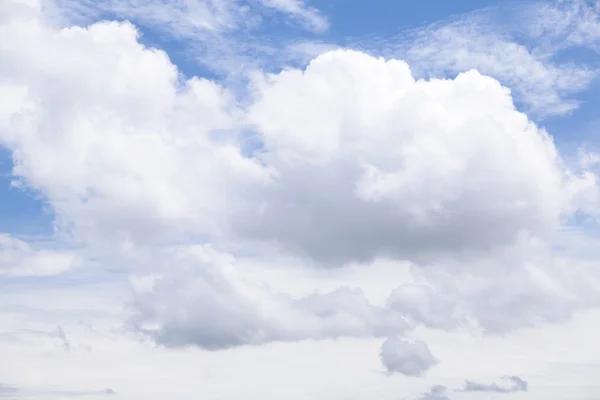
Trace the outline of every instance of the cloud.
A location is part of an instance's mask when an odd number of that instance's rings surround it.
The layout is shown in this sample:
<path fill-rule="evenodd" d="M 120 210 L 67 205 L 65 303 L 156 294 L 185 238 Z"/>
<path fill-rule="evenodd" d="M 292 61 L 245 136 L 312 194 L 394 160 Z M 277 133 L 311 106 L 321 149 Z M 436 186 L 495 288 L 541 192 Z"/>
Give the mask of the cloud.
<path fill-rule="evenodd" d="M 431 353 L 427 345 L 421 341 L 416 341 L 412 342 L 393 337 L 389 337 L 382 345 L 380 355 L 381 362 L 389 373 L 399 373 L 408 376 L 421 376 L 432 367 L 436 365 L 438 361 Z"/>
<path fill-rule="evenodd" d="M 0 87 L 12 94 L 0 102 L 0 142 L 12 151 L 15 176 L 42 195 L 55 212 L 57 232 L 88 251 L 105 266 L 120 266 L 136 277 L 131 325 L 163 345 L 220 349 L 273 342 L 344 337 L 395 337 L 418 325 L 448 330 L 470 321 L 486 331 L 501 333 L 544 322 L 565 320 L 575 309 L 597 304 L 592 263 L 553 251 L 561 228 L 574 214 L 594 215 L 598 190 L 594 171 L 570 169 L 562 159 L 550 135 L 516 110 L 509 90 L 494 79 L 472 70 L 451 79 L 416 79 L 405 61 L 375 58 L 361 52 L 337 50 L 315 57 L 307 68 L 255 74 L 243 103 L 224 85 L 205 79 L 184 77 L 165 52 L 141 45 L 137 29 L 130 23 L 104 22 L 58 29 L 45 21 L 40 8 L 23 6 L 16 12 L 3 2 L 0 35 L 21 40 L 0 42 Z M 248 253 L 292 258 L 301 265 L 331 269 L 381 258 L 410 262 L 417 283 L 394 290 L 386 304 L 374 304 L 358 289 L 346 287 L 295 297 L 242 278 L 233 260 Z M 391 338 L 383 354 L 389 370 L 418 375 L 432 365 L 432 357 L 424 344 L 406 345 Z M 29 257 L 37 252 L 9 237 L 4 241 Z"/>
<path fill-rule="evenodd" d="M 175 1 L 151 0 L 141 3 L 137 0 L 118 1 L 110 0 L 99 2 L 92 1 L 52 0 L 49 6 L 55 14 L 69 21 L 87 21 L 100 19 L 106 15 L 135 20 L 145 26 L 160 30 L 181 38 L 198 40 L 207 38 L 207 34 L 212 35 L 239 30 L 251 30 L 260 24 L 263 17 L 267 10 L 274 10 L 299 21 L 308 29 L 319 32 L 325 31 L 328 27 L 327 19 L 321 15 L 317 9 L 309 7 L 301 0 L 261 0 L 257 2 L 247 2 L 239 0 L 202 0 L 193 2 L 180 0 Z"/>
<path fill-rule="evenodd" d="M 382 337 L 402 334 L 408 327 L 401 315 L 391 310 L 371 305 L 360 290 L 343 287 L 328 293 L 316 293 L 307 297 L 293 298 L 284 294 L 274 293 L 263 285 L 256 285 L 243 279 L 236 270 L 232 257 L 218 253 L 207 247 L 196 246 L 178 249 L 163 255 L 165 266 L 159 270 L 168 272 L 150 279 L 142 277 L 132 283 L 136 294 L 136 314 L 131 322 L 140 330 L 162 344 L 175 347 L 194 345 L 207 349 L 215 350 L 246 345 L 255 345 L 277 341 L 289 342 L 310 339 L 322 339 L 344 337 Z"/>
<path fill-rule="evenodd" d="M 600 51 L 600 11 L 597 1 L 575 0 L 568 1 L 557 1 L 548 3 L 536 2 L 525 7 L 525 11 L 518 20 L 524 31 L 528 33 L 530 37 L 539 42 L 538 47 L 548 53 L 578 46 Z"/>
<path fill-rule="evenodd" d="M 58 251 L 50 249 L 34 248 L 28 243 L 24 241 L 7 234 L 0 234 L 0 276 L 49 276 L 63 273 L 73 268 L 79 262 L 79 257 L 74 253 L 66 251 Z"/>
<path fill-rule="evenodd" d="M 446 394 L 448 390 L 447 387 L 440 385 L 436 385 L 431 388 L 429 392 L 424 393 L 418 397 L 418 400 L 449 400 L 449 398 Z"/>
<path fill-rule="evenodd" d="M 544 235 L 558 225 L 570 198 L 565 198 L 566 189 L 582 178 L 567 175 L 551 138 L 514 108 L 509 91 L 495 80 L 473 71 L 460 74 L 453 80 L 414 80 L 406 63 L 394 60 L 386 61 L 352 51 L 335 51 L 316 57 L 304 71 L 289 70 L 257 82 L 258 100 L 250 109 L 249 119 L 263 139 L 262 152 L 257 155 L 277 171 L 275 181 L 266 188 L 260 207 L 248 207 L 237 217 L 237 224 L 245 230 L 248 237 L 276 242 L 290 251 L 330 264 L 370 260 L 379 256 L 417 260 L 422 257 L 485 251 L 517 242 L 521 234 Z M 286 113 L 279 111 L 282 103 L 286 103 Z"/>
<path fill-rule="evenodd" d="M 328 29 L 329 24 L 326 18 L 316 9 L 311 7 L 307 7 L 304 1 L 300 0 L 260 0 L 266 6 L 288 14 L 302 21 L 308 29 L 317 32 L 322 32 Z"/>
<path fill-rule="evenodd" d="M 508 377 L 502 378 L 509 381 L 513 384 L 509 387 L 502 387 L 496 383 L 486 384 L 470 381 L 466 381 L 464 389 L 461 391 L 468 392 L 492 392 L 501 393 L 524 392 L 528 392 L 528 383 L 519 377 L 517 376 L 510 376 Z"/>
<path fill-rule="evenodd" d="M 115 0 L 95 1 L 53 0 L 45 5 L 47 18 L 55 25 L 64 26 L 80 25 L 85 26 L 104 19 L 131 21 L 147 33 L 146 40 L 169 43 L 174 55 L 182 58 L 191 65 L 199 65 L 204 69 L 220 76 L 223 80 L 236 83 L 239 91 L 243 91 L 243 83 L 249 74 L 264 68 L 271 68 L 290 63 L 296 64 L 303 54 L 303 49 L 296 47 L 298 37 L 308 39 L 328 29 L 329 23 L 326 17 L 317 9 L 308 5 L 302 0 L 205 0 L 193 1 L 179 0 L 175 1 L 153 0 L 145 1 L 133 0 L 119 1 Z M 283 26 L 294 28 L 294 37 L 266 35 L 262 33 L 274 25 L 279 32 Z"/>
<path fill-rule="evenodd" d="M 113 238 L 117 241 L 175 237 L 184 234 L 206 234 L 208 225 L 219 226 L 217 220 L 227 209 L 221 207 L 232 197 L 221 191 L 237 187 L 236 183 L 222 185 L 228 178 L 255 183 L 268 176 L 255 161 L 243 157 L 239 148 L 230 143 L 234 134 L 223 134 L 216 138 L 210 136 L 217 131 L 228 131 L 236 125 L 234 101 L 227 91 L 214 82 L 195 78 L 179 84 L 177 70 L 164 52 L 146 48 L 137 42 L 138 32 L 128 23 L 102 22 L 83 29 L 78 27 L 55 30 L 40 24 L 38 15 L 33 9 L 30 14 L 21 15 L 1 26 L 3 34 L 11 35 L 23 30 L 19 44 L 4 42 L 1 49 L 3 79 L 0 84 L 22 94 L 14 98 L 4 114 L 0 111 L 0 141 L 13 150 L 14 174 L 23 177 L 25 183 L 42 192 L 58 216 L 57 221 L 64 229 L 77 231 L 77 238 Z M 63 53 L 64 58 L 54 58 Z"/>

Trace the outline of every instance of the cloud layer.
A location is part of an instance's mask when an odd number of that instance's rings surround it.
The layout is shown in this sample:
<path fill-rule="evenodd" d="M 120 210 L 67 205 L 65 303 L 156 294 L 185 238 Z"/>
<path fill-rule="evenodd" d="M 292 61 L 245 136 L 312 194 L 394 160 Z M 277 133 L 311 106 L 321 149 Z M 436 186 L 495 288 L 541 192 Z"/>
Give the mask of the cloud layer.
<path fill-rule="evenodd" d="M 598 304 L 592 263 L 570 251 L 556 252 L 565 236 L 561 230 L 575 216 L 597 217 L 599 197 L 597 175 L 585 165 L 571 166 L 563 160 L 550 135 L 514 107 L 511 91 L 495 79 L 459 64 L 460 73 L 453 79 L 415 79 L 406 61 L 379 59 L 357 51 L 341 50 L 325 52 L 312 60 L 306 68 L 253 74 L 244 102 L 224 85 L 207 79 L 184 77 L 165 52 L 140 44 L 138 30 L 130 23 L 104 22 L 58 29 L 48 21 L 40 5 L 11 1 L 1 4 L 0 37 L 20 37 L 20 41 L 0 40 L 0 90 L 7 94 L 0 103 L 0 142 L 13 151 L 14 175 L 42 195 L 56 213 L 57 238 L 83 247 L 105 265 L 122 267 L 133 276 L 132 326 L 165 346 L 196 346 L 213 350 L 249 345 L 344 337 L 389 337 L 381 348 L 381 360 L 388 371 L 419 377 L 437 362 L 425 344 L 396 338 L 417 325 L 446 330 L 469 325 L 495 334 L 568 318 L 574 310 Z M 374 304 L 360 289 L 347 287 L 296 297 L 243 277 L 234 261 L 246 253 L 287 257 L 309 268 L 332 270 L 384 258 L 411 263 L 414 282 L 398 286 L 384 304 Z M 53 274 L 70 268 L 76 259 L 56 250 L 34 250 L 31 245 L 5 234 L 0 240 L 5 249 L 0 268 L 12 274 Z M 270 2 L 271 6 L 302 15 L 300 2 Z"/>

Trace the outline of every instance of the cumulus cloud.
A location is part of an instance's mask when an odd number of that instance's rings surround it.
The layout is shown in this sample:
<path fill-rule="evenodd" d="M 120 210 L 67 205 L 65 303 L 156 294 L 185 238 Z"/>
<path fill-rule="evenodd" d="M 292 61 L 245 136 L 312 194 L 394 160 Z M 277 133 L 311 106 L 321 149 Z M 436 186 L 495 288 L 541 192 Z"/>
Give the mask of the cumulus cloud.
<path fill-rule="evenodd" d="M 256 73 L 251 84 L 251 98 L 243 103 L 225 86 L 203 78 L 185 79 L 163 51 L 141 45 L 136 28 L 129 23 L 104 22 L 58 29 L 45 21 L 41 7 L 1 3 L 0 37 L 20 37 L 20 41 L 0 41 L 0 89 L 10 94 L 0 101 L 0 142 L 13 151 L 14 174 L 44 196 L 56 214 L 56 230 L 89 249 L 108 265 L 127 266 L 136 276 L 132 325 L 164 345 L 218 349 L 271 342 L 340 337 L 391 337 L 382 348 L 382 361 L 390 371 L 419 376 L 436 362 L 425 344 L 393 339 L 418 324 L 446 330 L 473 320 L 488 331 L 504 332 L 544 321 L 558 321 L 594 298 L 589 264 L 553 253 L 552 244 L 565 219 L 576 213 L 590 214 L 599 190 L 594 172 L 568 170 L 549 134 L 515 109 L 510 91 L 494 79 L 471 69 L 452 79 L 416 80 L 405 61 L 378 59 L 357 51 L 330 51 L 315 58 L 306 69 L 288 69 L 276 74 Z M 410 261 L 420 282 L 396 289 L 384 306 L 372 304 L 359 289 L 345 288 L 297 298 L 242 279 L 229 253 L 289 254 L 302 263 L 331 268 L 383 257 Z M 9 261 L 36 254 L 18 240 L 3 239 L 18 250 L 6 252 Z"/>
<path fill-rule="evenodd" d="M 468 392 L 492 392 L 501 393 L 524 392 L 528 392 L 528 383 L 519 377 L 517 376 L 503 377 L 513 385 L 509 387 L 501 386 L 496 383 L 492 383 L 488 384 L 475 382 L 471 381 L 466 381 L 464 389 L 461 391 Z"/>
<path fill-rule="evenodd" d="M 60 274 L 69 270 L 75 266 L 79 260 L 78 256 L 71 252 L 31 247 L 31 244 L 7 234 L 0 234 L 0 276 L 47 276 Z"/>
<path fill-rule="evenodd" d="M 378 59 L 357 52 L 335 51 L 316 57 L 304 71 L 291 70 L 267 77 L 256 84 L 259 100 L 250 108 L 249 118 L 265 142 L 260 157 L 278 172 L 274 182 L 267 187 L 260 207 L 247 208 L 236 221 L 249 237 L 277 242 L 288 250 L 329 263 L 369 260 L 381 256 L 415 260 L 421 257 L 485 251 L 516 242 L 521 234 L 542 235 L 558 226 L 565 208 L 577 194 L 565 190 L 581 177 L 567 175 L 550 137 L 514 108 L 509 91 L 496 81 L 473 70 L 459 75 L 453 80 L 414 80 L 406 62 Z M 278 105 L 287 104 L 285 112 Z"/>
<path fill-rule="evenodd" d="M 227 210 L 228 190 L 236 187 L 237 183 L 223 185 L 229 178 L 249 183 L 264 179 L 265 173 L 255 160 L 244 158 L 239 148 L 231 144 L 231 136 L 223 133 L 211 138 L 212 133 L 226 131 L 237 123 L 234 102 L 226 90 L 213 82 L 196 78 L 179 83 L 177 70 L 164 52 L 146 48 L 137 42 L 137 30 L 128 23 L 97 23 L 88 28 L 75 27 L 55 30 L 40 23 L 37 9 L 31 8 L 28 13 L 20 13 L 0 27 L 3 36 L 19 35 L 21 41 L 3 41 L 0 50 L 2 60 L 0 85 L 18 94 L 0 112 L 0 140 L 13 151 L 14 174 L 23 177 L 25 182 L 43 193 L 59 217 L 56 223 L 65 224 L 64 229 L 77 231 L 79 238 L 113 238 L 117 241 L 150 240 L 157 237 L 172 238 L 184 234 L 203 234 L 220 226 L 216 223 Z"/>
<path fill-rule="evenodd" d="M 389 337 L 382 345 L 380 355 L 381 362 L 389 373 L 399 373 L 408 376 L 421 376 L 432 367 L 436 365 L 438 361 L 431 353 L 427 345 L 421 341 L 416 341 L 412 342 L 394 337 Z"/>

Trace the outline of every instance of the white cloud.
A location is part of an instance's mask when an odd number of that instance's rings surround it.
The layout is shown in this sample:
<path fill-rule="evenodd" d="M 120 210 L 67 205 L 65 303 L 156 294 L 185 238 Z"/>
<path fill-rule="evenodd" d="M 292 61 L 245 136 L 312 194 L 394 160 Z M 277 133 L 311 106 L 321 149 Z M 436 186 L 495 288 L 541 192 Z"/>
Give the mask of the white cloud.
<path fill-rule="evenodd" d="M 390 337 L 382 344 L 380 356 L 382 362 L 389 373 L 399 373 L 409 376 L 420 376 L 439 362 L 431 353 L 428 347 L 424 342 L 420 341 L 411 342 L 394 337 Z"/>
<path fill-rule="evenodd" d="M 52 249 L 36 248 L 24 241 L 7 234 L 0 234 L 0 276 L 48 276 L 60 274 L 70 270 L 80 261 L 78 256 L 75 253 L 67 251 L 57 251 Z"/>
<path fill-rule="evenodd" d="M 600 51 L 600 9 L 597 1 L 575 0 L 548 2 L 537 2 L 525 6 L 519 22 L 523 29 L 534 39 L 539 42 L 538 47 L 547 52 L 552 52 L 575 46 L 581 46 Z"/>
<path fill-rule="evenodd" d="M 237 223 L 245 227 L 251 237 L 276 241 L 289 250 L 328 262 L 344 262 L 388 256 L 412 259 L 439 254 L 485 251 L 516 242 L 521 234 L 544 235 L 558 226 L 563 213 L 577 194 L 565 190 L 584 178 L 567 174 L 551 138 L 514 108 L 509 92 L 496 81 L 471 70 L 452 80 L 414 80 L 406 63 L 393 60 L 387 62 L 357 52 L 337 51 L 324 54 L 312 61 L 305 71 L 289 70 L 256 83 L 259 100 L 251 109 L 249 119 L 264 139 L 264 150 L 259 156 L 279 174 L 268 187 L 261 207 L 251 207 L 240 214 Z"/>
<path fill-rule="evenodd" d="M 309 29 L 318 32 L 322 32 L 328 29 L 329 24 L 326 18 L 316 9 L 311 7 L 307 7 L 303 0 L 261 0 L 261 3 L 268 7 L 281 11 L 299 19 L 304 22 Z"/>
<path fill-rule="evenodd" d="M 122 266 L 142 279 L 134 284 L 133 324 L 161 344 L 219 349 L 247 345 L 335 338 L 396 337 L 418 324 L 445 330 L 469 324 L 496 333 L 567 319 L 575 309 L 599 304 L 594 289 L 598 279 L 590 260 L 556 252 L 557 231 L 573 213 L 593 214 L 598 206 L 597 176 L 583 164 L 575 171 L 567 168 L 550 136 L 515 108 L 509 91 L 494 79 L 472 70 L 451 79 L 416 80 L 405 61 L 378 59 L 356 51 L 332 51 L 315 58 L 305 70 L 290 69 L 274 75 L 258 74 L 253 79 L 251 104 L 245 108 L 227 88 L 208 79 L 184 79 L 165 53 L 139 44 L 137 31 L 131 23 L 101 22 L 85 27 L 54 28 L 44 22 L 37 7 L 22 7 L 15 13 L 10 4 L 1 6 L 0 37 L 19 37 L 19 41 L 0 40 L 0 88 L 11 94 L 0 101 L 0 141 L 14 152 L 15 174 L 45 197 L 57 214 L 56 229 L 96 255 L 105 266 Z M 227 253 L 245 254 L 252 251 L 264 257 L 291 255 L 297 263 L 336 267 L 384 258 L 412 262 L 418 282 L 399 287 L 384 305 L 375 305 L 359 289 L 344 287 L 296 297 L 244 279 Z M 426 345 L 389 339 L 381 352 L 387 369 L 418 376 L 435 362 Z M 28 247 L 9 238 L 9 261 L 40 257 Z M 63 270 L 65 265 L 55 258 L 48 268 Z M 253 148 L 248 132 L 261 143 Z"/>
<path fill-rule="evenodd" d="M 14 174 L 24 177 L 24 181 L 43 193 L 59 215 L 58 222 L 79 231 L 80 237 L 112 238 L 118 241 L 161 236 L 167 238 L 173 233 L 203 234 L 211 223 L 208 214 L 216 220 L 227 210 L 223 207 L 228 197 L 221 190 L 237 184 L 222 186 L 223 181 L 229 179 L 251 182 L 264 179 L 265 174 L 254 160 L 244 158 L 231 142 L 232 136 L 224 133 L 212 136 L 217 131 L 228 130 L 237 123 L 234 101 L 223 87 L 209 81 L 195 78 L 179 84 L 178 71 L 163 52 L 145 48 L 137 42 L 137 32 L 130 24 L 109 22 L 96 24 L 86 28 L 75 27 L 56 30 L 40 25 L 34 13 L 5 23 L 0 27 L 2 36 L 19 35 L 20 41 L 3 41 L 0 47 L 2 85 L 24 94 L 7 107 L 11 115 L 2 119 L 10 123 L 0 131 L 0 140 L 12 149 L 15 163 Z"/>
<path fill-rule="evenodd" d="M 260 6 L 277 11 L 302 22 L 308 29 L 321 32 L 328 28 L 327 19 L 316 9 L 308 6 L 301 0 L 261 0 L 257 2 L 246 2 L 238 0 L 201 0 L 197 1 L 179 0 L 174 1 L 156 0 L 130 0 L 122 1 L 112 0 L 94 1 L 52 0 L 47 7 L 63 20 L 80 22 L 102 18 L 106 15 L 135 20 L 142 24 L 182 38 L 197 40 L 206 39 L 207 34 L 217 35 L 223 32 L 231 32 L 240 29 L 250 29 L 258 25 L 263 17 L 264 11 Z"/>

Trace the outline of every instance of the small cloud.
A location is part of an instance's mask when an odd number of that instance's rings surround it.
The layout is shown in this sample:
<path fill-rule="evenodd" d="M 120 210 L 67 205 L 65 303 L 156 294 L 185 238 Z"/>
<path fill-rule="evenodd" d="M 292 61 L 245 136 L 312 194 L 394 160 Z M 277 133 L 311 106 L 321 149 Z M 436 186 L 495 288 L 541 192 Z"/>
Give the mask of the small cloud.
<path fill-rule="evenodd" d="M 520 377 L 516 376 L 507 376 L 502 379 L 512 382 L 512 386 L 508 387 L 504 387 L 494 382 L 489 384 L 476 382 L 472 381 L 466 381 L 464 389 L 459 391 L 466 392 L 488 392 L 503 393 L 524 392 L 528 392 L 528 383 Z"/>
<path fill-rule="evenodd" d="M 431 353 L 427 345 L 421 341 L 410 342 L 393 337 L 389 337 L 383 344 L 381 348 L 380 357 L 383 364 L 389 373 L 400 373 L 407 376 L 420 376 L 433 366 L 439 362 Z"/>

